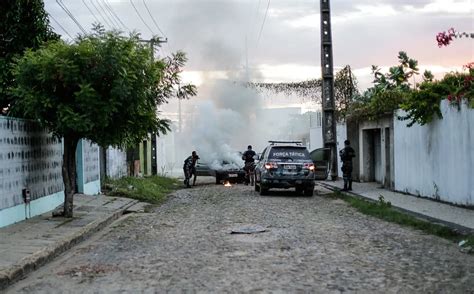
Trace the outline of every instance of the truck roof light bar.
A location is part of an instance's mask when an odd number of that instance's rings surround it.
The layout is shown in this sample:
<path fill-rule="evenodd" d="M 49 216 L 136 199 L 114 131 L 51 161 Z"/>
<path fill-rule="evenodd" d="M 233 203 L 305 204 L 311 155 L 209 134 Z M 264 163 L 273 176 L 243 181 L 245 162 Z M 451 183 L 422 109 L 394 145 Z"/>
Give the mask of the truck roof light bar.
<path fill-rule="evenodd" d="M 271 140 L 273 141 L 268 141 L 271 145 L 280 144 L 294 144 L 302 146 L 300 145 L 302 145 L 302 141 L 275 141 Z"/>

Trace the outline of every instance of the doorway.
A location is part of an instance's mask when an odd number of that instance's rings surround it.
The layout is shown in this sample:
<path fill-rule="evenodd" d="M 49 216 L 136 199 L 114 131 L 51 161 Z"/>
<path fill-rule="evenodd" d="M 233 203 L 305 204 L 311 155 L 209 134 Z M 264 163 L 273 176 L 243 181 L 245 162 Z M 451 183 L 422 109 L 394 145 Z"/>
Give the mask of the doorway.
<path fill-rule="evenodd" d="M 361 179 L 368 182 L 376 182 L 383 183 L 382 157 L 381 134 L 381 129 L 368 129 L 363 131 L 363 154 L 361 155 L 363 158 L 363 165 L 362 169 L 363 173 Z"/>

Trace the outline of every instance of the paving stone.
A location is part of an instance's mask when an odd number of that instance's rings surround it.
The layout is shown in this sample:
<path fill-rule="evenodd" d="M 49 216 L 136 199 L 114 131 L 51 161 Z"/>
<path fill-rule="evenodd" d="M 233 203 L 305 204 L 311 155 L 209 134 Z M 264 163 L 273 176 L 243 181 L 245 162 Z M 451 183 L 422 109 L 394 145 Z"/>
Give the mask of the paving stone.
<path fill-rule="evenodd" d="M 349 206 L 327 196 L 299 197 L 292 191 L 276 191 L 267 196 L 260 196 L 249 186 L 202 185 L 178 191 L 152 213 L 128 214 L 95 236 L 8 289 L 7 293 L 93 292 L 97 289 L 105 293 L 114 292 L 223 292 L 332 293 L 349 292 L 372 293 L 468 293 L 474 289 L 474 256 L 460 252 L 457 244 L 437 237 L 361 214 Z M 268 231 L 256 234 L 230 234 L 230 229 L 250 225 L 260 225 Z"/>

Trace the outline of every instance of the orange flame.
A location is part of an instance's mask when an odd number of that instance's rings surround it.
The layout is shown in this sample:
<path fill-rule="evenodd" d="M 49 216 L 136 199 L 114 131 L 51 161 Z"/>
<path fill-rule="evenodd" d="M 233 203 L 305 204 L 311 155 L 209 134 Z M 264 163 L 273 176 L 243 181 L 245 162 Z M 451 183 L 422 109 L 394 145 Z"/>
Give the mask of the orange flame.
<path fill-rule="evenodd" d="M 229 187 L 231 187 L 232 186 L 230 182 L 229 181 L 225 181 L 224 184 L 224 186 Z"/>

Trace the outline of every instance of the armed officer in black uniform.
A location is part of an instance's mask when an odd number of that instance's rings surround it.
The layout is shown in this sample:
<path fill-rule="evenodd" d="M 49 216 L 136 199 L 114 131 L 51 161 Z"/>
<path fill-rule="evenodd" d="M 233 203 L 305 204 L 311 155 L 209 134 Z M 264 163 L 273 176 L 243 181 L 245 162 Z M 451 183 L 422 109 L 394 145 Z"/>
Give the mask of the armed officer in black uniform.
<path fill-rule="evenodd" d="M 354 150 L 350 145 L 350 141 L 348 140 L 344 140 L 345 147 L 339 151 L 340 158 L 343 163 L 341 169 L 343 173 L 344 187 L 341 191 L 351 191 L 352 189 L 352 173 L 353 169 L 352 158 L 356 157 L 355 156 L 355 152 Z"/>
<path fill-rule="evenodd" d="M 244 152 L 242 156 L 242 160 L 244 160 L 245 164 L 244 168 L 245 174 L 245 183 L 247 186 L 250 182 L 250 173 L 252 169 L 255 169 L 255 165 L 254 160 L 255 162 L 254 156 L 256 155 L 255 151 L 252 150 L 252 146 L 250 145 L 248 145 L 248 149 Z"/>

